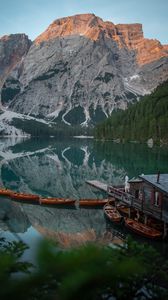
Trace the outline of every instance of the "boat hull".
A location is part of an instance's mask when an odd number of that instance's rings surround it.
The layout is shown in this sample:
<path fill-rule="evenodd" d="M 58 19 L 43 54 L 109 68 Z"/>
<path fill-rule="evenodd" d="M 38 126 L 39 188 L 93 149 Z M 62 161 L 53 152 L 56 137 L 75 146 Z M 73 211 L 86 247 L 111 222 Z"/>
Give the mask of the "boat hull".
<path fill-rule="evenodd" d="M 108 203 L 109 200 L 107 199 L 80 199 L 79 202 L 79 206 L 91 206 L 89 207 L 96 206 L 103 206 Z"/>
<path fill-rule="evenodd" d="M 119 212 L 117 211 L 116 207 L 113 206 L 109 204 L 106 204 L 103 209 L 104 211 L 104 213 L 108 220 L 109 220 L 114 223 L 119 224 L 120 224 L 123 218 Z"/>
<path fill-rule="evenodd" d="M 150 239 L 158 239 L 162 237 L 162 232 L 159 231 L 144 224 L 138 222 L 134 220 L 127 218 L 125 218 L 125 225 L 128 229 L 137 234 Z"/>
<path fill-rule="evenodd" d="M 76 200 L 72 199 L 64 198 L 40 198 L 39 202 L 40 204 L 53 205 L 74 205 Z"/>
<path fill-rule="evenodd" d="M 26 201 L 32 201 L 39 202 L 39 198 L 41 198 L 37 195 L 30 194 L 18 193 L 11 193 L 10 195 L 11 199 L 15 200 Z"/>
<path fill-rule="evenodd" d="M 5 189 L 0 189 L 0 196 L 10 196 L 12 192 L 11 190 Z"/>

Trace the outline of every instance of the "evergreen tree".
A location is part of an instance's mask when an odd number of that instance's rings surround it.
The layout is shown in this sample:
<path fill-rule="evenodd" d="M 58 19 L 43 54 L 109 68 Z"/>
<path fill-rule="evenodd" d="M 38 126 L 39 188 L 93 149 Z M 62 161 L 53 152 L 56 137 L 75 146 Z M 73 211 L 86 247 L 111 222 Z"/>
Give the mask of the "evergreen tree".
<path fill-rule="evenodd" d="M 110 117 L 104 122 L 98 125 L 95 129 L 94 134 L 96 138 L 101 139 L 109 139 L 114 140 L 119 139 L 123 141 L 130 141 L 134 140 L 138 141 L 143 142 L 149 139 L 149 138 L 153 138 L 154 142 L 168 143 L 168 80 L 158 87 L 149 95 L 144 96 L 138 103 L 130 105 L 126 111 L 119 110 L 112 113 L 111 117 Z"/>

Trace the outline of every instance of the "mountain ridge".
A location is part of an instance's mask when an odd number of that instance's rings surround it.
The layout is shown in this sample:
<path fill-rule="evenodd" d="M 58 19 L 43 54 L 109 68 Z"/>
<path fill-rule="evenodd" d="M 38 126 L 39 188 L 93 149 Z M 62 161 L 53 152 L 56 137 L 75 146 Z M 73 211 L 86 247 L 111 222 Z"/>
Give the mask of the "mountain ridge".
<path fill-rule="evenodd" d="M 69 126 L 73 125 L 92 126 L 106 118 L 116 109 L 126 109 L 129 103 L 135 103 L 142 95 L 149 94 L 156 86 L 168 79 L 168 45 L 162 45 L 158 40 L 150 40 L 143 37 L 142 25 L 138 23 L 132 24 L 120 24 L 116 25 L 109 21 L 105 22 L 100 18 L 92 14 L 82 14 L 63 18 L 56 20 L 40 35 L 32 42 L 25 41 L 26 50 L 16 62 L 17 63 L 5 66 L 9 72 L 2 72 L 1 77 L 2 88 L 1 97 L 3 108 L 19 113 L 37 118 L 53 121 L 57 123 L 63 123 Z M 0 39 L 0 45 L 5 42 Z"/>
<path fill-rule="evenodd" d="M 163 45 L 156 39 L 148 39 L 144 38 L 143 34 L 142 23 L 122 24 L 115 24 L 109 21 L 104 21 L 99 17 L 98 17 L 93 14 L 76 14 L 78 15 L 58 19 L 51 23 L 47 29 L 34 40 L 35 44 L 39 44 L 45 41 L 51 40 L 57 37 L 73 35 L 77 34 L 79 35 L 83 35 L 95 41 L 99 38 L 99 35 L 103 32 L 105 33 L 105 37 L 115 40 L 121 48 L 126 45 L 128 49 L 141 49 L 138 53 L 138 62 L 140 65 L 148 63 L 164 56 L 168 55 L 166 52 L 168 45 Z M 141 58 L 141 51 L 144 46 L 146 47 L 146 44 L 148 44 L 148 50 L 152 56 L 150 59 L 149 55 L 145 60 Z"/>

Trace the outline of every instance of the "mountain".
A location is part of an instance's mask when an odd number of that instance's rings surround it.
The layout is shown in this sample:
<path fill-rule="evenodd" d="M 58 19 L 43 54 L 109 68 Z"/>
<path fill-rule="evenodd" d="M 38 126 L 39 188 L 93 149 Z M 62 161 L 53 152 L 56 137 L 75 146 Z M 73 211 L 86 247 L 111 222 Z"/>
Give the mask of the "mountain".
<path fill-rule="evenodd" d="M 135 104 L 130 106 L 126 111 L 119 111 L 112 113 L 111 117 L 107 119 L 104 123 L 98 125 L 96 129 L 95 134 L 97 138 L 106 139 L 111 139 L 115 140 L 118 139 L 126 141 L 130 140 L 135 141 L 149 141 L 152 147 L 153 142 L 157 142 L 161 144 L 168 144 L 168 80 L 158 87 L 149 95 L 144 96 L 141 101 Z"/>
<path fill-rule="evenodd" d="M 18 68 L 18 64 L 20 64 L 24 57 L 27 53 L 31 45 L 31 42 L 25 34 L 12 34 L 8 36 L 6 35 L 1 38 L 0 39 L 0 90 L 3 86 L 5 87 L 4 83 L 12 71 L 12 69 L 13 71 L 17 65 L 17 69 Z M 14 80 L 12 83 L 11 81 L 11 86 L 15 84 Z M 15 96 L 15 93 L 10 96 Z M 19 77 L 19 74 L 15 75 Z"/>
<path fill-rule="evenodd" d="M 116 25 L 110 22 L 105 22 L 100 18 L 92 14 L 83 14 L 56 20 L 48 27 L 46 31 L 36 38 L 34 42 L 25 41 L 25 52 L 23 51 L 14 65 L 6 62 L 6 66 L 1 76 L 2 87 L 1 100 L 3 107 L 8 107 L 8 110 L 36 118 L 44 119 L 48 122 L 56 122 L 56 124 L 79 125 L 94 125 L 110 115 L 112 111 L 118 108 L 126 109 L 129 103 L 134 103 L 142 95 L 149 94 L 157 86 L 168 78 L 168 45 L 163 45 L 158 41 L 144 38 L 141 24 L 120 24 Z M 6 49 L 8 49 L 8 41 L 9 37 L 0 39 L 0 45 L 6 41 Z M 15 42 L 13 46 L 14 48 L 20 42 Z M 4 50 L 4 57 L 9 51 Z M 0 67 L 3 61 L 0 60 Z M 0 46 L 0 56 L 2 51 Z"/>

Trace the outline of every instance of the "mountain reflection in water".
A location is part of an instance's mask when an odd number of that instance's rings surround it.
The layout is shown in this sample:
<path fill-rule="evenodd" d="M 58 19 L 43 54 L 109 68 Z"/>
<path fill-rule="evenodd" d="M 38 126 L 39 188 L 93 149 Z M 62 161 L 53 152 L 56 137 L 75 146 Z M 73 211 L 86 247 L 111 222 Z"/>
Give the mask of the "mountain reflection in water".
<path fill-rule="evenodd" d="M 111 142 L 95 142 L 91 140 L 81 140 L 75 139 L 63 141 L 58 141 L 51 139 L 44 141 L 35 139 L 15 141 L 10 139 L 5 139 L 0 141 L 0 175 L 1 185 L 12 190 L 29 193 L 36 193 L 42 196 L 64 197 L 77 199 L 84 198 L 104 198 L 106 195 L 86 184 L 85 180 L 99 180 L 106 183 L 110 183 L 119 184 L 123 183 L 126 174 L 131 178 L 142 173 L 147 174 L 157 173 L 158 169 L 162 173 L 167 173 L 168 157 L 168 153 L 167 149 L 157 147 L 149 148 L 145 145 L 135 144 L 115 144 Z M 117 232 L 112 225 L 110 229 L 104 217 L 102 208 L 98 209 L 88 209 L 76 207 L 70 209 L 61 207 L 54 207 L 26 204 L 14 202 L 6 198 L 2 198 L 0 205 L 0 223 L 1 231 L 11 231 L 19 234 L 25 232 L 32 226 L 40 234 L 50 238 L 58 240 L 63 247 L 67 247 L 88 241 L 105 242 L 114 241 Z"/>

